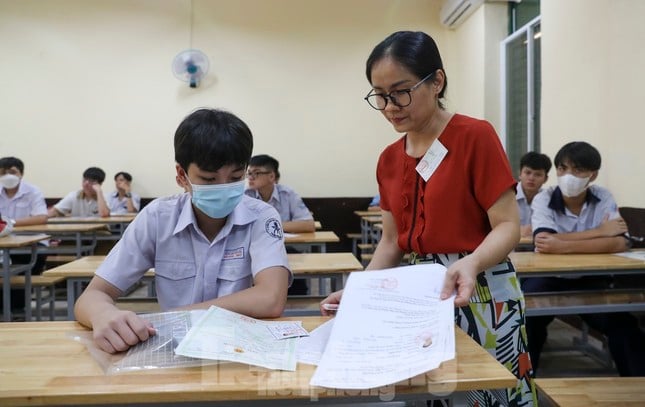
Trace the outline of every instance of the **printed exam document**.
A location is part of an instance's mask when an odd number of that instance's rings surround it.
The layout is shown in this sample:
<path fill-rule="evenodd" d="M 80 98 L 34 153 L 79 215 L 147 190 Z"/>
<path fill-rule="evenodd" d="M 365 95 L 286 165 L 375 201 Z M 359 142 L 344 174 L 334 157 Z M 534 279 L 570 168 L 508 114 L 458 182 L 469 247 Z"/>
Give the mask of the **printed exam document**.
<path fill-rule="evenodd" d="M 273 369 L 295 371 L 296 365 L 296 337 L 277 340 L 268 326 L 278 324 L 286 324 L 279 321 L 264 321 L 255 319 L 217 307 L 211 306 L 202 318 L 193 325 L 184 338 L 175 349 L 175 354 L 196 358 L 233 361 Z M 294 322 L 285 322 L 289 324 Z"/>
<path fill-rule="evenodd" d="M 316 386 L 346 389 L 368 389 L 399 382 L 438 367 L 442 362 L 455 358 L 454 305 L 454 296 L 442 301 L 440 295 L 446 270 L 444 266 L 433 264 L 423 264 L 369 272 L 350 273 L 327 345 L 310 384 Z"/>

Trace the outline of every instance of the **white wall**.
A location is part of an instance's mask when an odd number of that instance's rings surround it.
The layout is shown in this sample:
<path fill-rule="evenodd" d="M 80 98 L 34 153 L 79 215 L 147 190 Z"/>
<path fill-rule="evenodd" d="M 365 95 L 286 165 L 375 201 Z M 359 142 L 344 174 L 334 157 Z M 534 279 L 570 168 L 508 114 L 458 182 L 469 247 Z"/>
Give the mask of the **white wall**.
<path fill-rule="evenodd" d="M 282 181 L 308 197 L 370 196 L 376 192 L 375 165 L 380 150 L 399 137 L 383 119 L 361 99 L 370 90 L 364 74 L 364 63 L 372 47 L 393 31 L 404 29 L 423 30 L 435 36 L 441 48 L 447 34 L 438 22 L 439 1 L 415 0 L 278 0 L 194 1 L 193 47 L 203 50 L 211 60 L 211 72 L 200 88 L 194 89 L 174 78 L 169 68 L 174 55 L 190 46 L 190 0 L 122 0 L 100 1 L 72 0 L 0 0 L 0 156 L 16 155 L 26 162 L 26 178 L 41 187 L 47 197 L 61 196 L 80 185 L 82 170 L 91 165 L 101 166 L 108 174 L 107 191 L 112 189 L 111 175 L 120 170 L 132 172 L 136 189 L 142 196 L 153 197 L 179 191 L 175 184 L 172 139 L 177 125 L 187 113 L 199 106 L 223 107 L 237 114 L 250 125 L 255 137 L 255 153 L 270 153 L 281 161 Z M 458 75 L 449 74 L 456 84 Z"/>
<path fill-rule="evenodd" d="M 640 0 L 542 0 L 542 150 L 553 157 L 559 148 L 569 141 L 584 140 L 597 147 L 604 158 L 597 183 L 608 187 L 614 194 L 619 206 L 645 207 L 644 181 L 645 169 L 645 144 L 643 130 L 643 113 L 645 89 L 645 49 L 643 45 L 645 2 Z"/>

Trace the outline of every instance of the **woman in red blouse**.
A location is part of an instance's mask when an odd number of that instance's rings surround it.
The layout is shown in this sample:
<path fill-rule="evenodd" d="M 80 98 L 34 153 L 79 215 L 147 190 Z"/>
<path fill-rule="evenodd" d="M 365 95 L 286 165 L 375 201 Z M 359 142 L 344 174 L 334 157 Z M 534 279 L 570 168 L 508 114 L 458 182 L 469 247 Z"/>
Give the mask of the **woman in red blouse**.
<path fill-rule="evenodd" d="M 447 298 L 455 291 L 456 323 L 518 377 L 517 387 L 506 391 L 472 391 L 469 400 L 472 405 L 487 406 L 503 405 L 518 406 L 537 405 L 524 327 L 524 301 L 514 269 L 507 256 L 519 242 L 519 215 L 514 194 L 516 185 L 507 158 L 493 127 L 485 121 L 446 111 L 442 103 L 447 88 L 447 79 L 437 46 L 431 37 L 421 32 L 396 32 L 375 47 L 367 61 L 366 73 L 372 89 L 365 98 L 371 107 L 380 111 L 402 137 L 385 149 L 379 158 L 377 172 L 383 217 L 382 237 L 367 270 L 398 267 L 405 253 L 411 253 L 411 264 L 427 262 L 440 263 L 447 267 L 442 297 Z M 339 303 L 342 295 L 341 291 L 329 295 L 322 303 Z"/>

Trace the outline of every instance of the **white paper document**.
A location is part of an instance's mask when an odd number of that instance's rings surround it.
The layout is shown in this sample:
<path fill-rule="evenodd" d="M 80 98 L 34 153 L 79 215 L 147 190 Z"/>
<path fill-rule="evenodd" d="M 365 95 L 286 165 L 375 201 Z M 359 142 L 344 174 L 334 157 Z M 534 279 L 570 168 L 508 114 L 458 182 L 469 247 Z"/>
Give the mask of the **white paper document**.
<path fill-rule="evenodd" d="M 199 321 L 195 323 L 175 350 L 176 354 L 190 357 L 238 362 L 273 369 L 294 371 L 296 367 L 296 338 L 276 340 L 267 326 L 273 324 L 284 324 L 279 321 L 262 321 L 217 307 L 212 306 Z"/>
<path fill-rule="evenodd" d="M 444 266 L 433 264 L 424 264 L 377 271 L 350 274 L 343 295 L 326 348 L 309 384 L 316 386 L 346 389 L 367 389 L 383 386 L 404 380 L 438 367 L 442 362 L 455 358 L 454 305 L 454 296 L 444 301 L 439 300 L 446 270 Z"/>
<path fill-rule="evenodd" d="M 636 250 L 634 251 L 630 251 L 618 253 L 615 253 L 615 255 L 630 258 L 637 260 L 645 261 L 645 250 Z"/>
<path fill-rule="evenodd" d="M 328 341 L 335 319 L 330 319 L 330 320 L 322 324 L 310 332 L 309 336 L 299 338 L 297 342 L 297 361 L 301 363 L 316 365 L 319 363 Z"/>

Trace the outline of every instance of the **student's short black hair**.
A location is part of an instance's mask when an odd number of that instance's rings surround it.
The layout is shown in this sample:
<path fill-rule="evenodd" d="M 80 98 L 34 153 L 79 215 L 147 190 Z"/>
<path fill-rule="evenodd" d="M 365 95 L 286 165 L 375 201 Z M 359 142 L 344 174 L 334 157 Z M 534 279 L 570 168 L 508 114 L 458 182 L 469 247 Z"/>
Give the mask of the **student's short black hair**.
<path fill-rule="evenodd" d="M 122 171 L 115 173 L 114 179 L 116 182 L 116 180 L 119 176 L 123 176 L 128 182 L 132 182 L 132 177 L 129 173 Z"/>
<path fill-rule="evenodd" d="M 274 158 L 265 154 L 257 155 L 252 157 L 249 163 L 249 166 L 255 166 L 264 167 L 271 171 L 275 173 L 276 178 L 279 178 L 279 162 Z"/>
<path fill-rule="evenodd" d="M 105 179 L 105 172 L 101 169 L 97 167 L 90 167 L 85 170 L 83 174 L 83 178 L 86 179 L 97 182 L 97 183 L 102 184 Z"/>
<path fill-rule="evenodd" d="M 600 169 L 601 165 L 601 156 L 598 150 L 587 142 L 581 141 L 574 141 L 566 144 L 559 150 L 554 159 L 555 166 L 558 167 L 566 161 L 569 161 L 571 165 L 577 168 L 592 171 L 596 171 Z"/>
<path fill-rule="evenodd" d="M 175 160 L 186 172 L 191 163 L 196 164 L 201 170 L 213 172 L 226 165 L 238 165 L 246 167 L 251 157 L 253 146 L 253 138 L 249 127 L 240 119 L 232 113 L 216 109 L 203 108 L 195 111 L 186 117 L 177 128 L 174 138 Z"/>
<path fill-rule="evenodd" d="M 381 60 L 387 57 L 391 58 L 415 75 L 420 80 L 439 69 L 444 70 L 442 60 L 436 43 L 433 38 L 424 32 L 402 31 L 391 34 L 386 38 L 373 49 L 366 62 L 366 76 L 371 85 L 372 70 L 374 65 Z M 438 96 L 440 100 L 444 98 L 448 83 L 447 76 L 445 76 L 444 85 Z M 439 106 L 443 109 L 443 105 L 439 101 Z"/>
<path fill-rule="evenodd" d="M 21 174 L 24 174 L 24 163 L 19 159 L 15 157 L 9 156 L 11 157 L 6 157 L 0 158 L 0 168 L 7 170 L 8 170 L 13 167 L 15 167 L 19 170 Z"/>
<path fill-rule="evenodd" d="M 547 155 L 531 151 L 523 155 L 520 160 L 520 170 L 525 167 L 535 170 L 544 170 L 547 175 L 551 168 L 552 164 L 550 159 Z"/>

